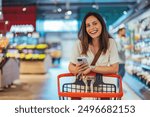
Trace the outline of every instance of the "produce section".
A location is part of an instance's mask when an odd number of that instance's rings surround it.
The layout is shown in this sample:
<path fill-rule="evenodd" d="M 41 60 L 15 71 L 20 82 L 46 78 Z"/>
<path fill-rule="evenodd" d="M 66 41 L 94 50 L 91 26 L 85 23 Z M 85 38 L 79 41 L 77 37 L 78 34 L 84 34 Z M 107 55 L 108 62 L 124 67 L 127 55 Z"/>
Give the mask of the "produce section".
<path fill-rule="evenodd" d="M 6 57 L 9 58 L 17 58 L 20 62 L 20 73 L 26 73 L 26 74 L 30 73 L 34 74 L 35 73 L 47 73 L 49 66 L 50 68 L 51 63 L 51 59 L 49 55 L 45 53 L 45 52 L 48 47 L 49 46 L 45 43 L 39 43 L 39 37 L 37 37 L 31 36 L 31 33 L 28 34 L 20 33 L 16 36 L 10 39 L 10 44 L 8 49 L 7 50 Z M 35 35 L 35 32 L 34 33 Z"/>

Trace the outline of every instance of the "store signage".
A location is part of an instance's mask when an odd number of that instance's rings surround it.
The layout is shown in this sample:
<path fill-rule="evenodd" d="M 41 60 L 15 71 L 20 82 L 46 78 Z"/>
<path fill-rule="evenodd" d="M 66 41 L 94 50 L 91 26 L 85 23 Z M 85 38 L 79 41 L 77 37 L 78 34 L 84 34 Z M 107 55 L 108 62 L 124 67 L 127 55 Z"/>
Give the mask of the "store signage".
<path fill-rule="evenodd" d="M 29 32 L 33 32 L 34 30 L 34 29 L 33 25 L 12 25 L 10 29 L 10 32 L 16 32 L 14 33 L 22 32 L 26 33 Z"/>

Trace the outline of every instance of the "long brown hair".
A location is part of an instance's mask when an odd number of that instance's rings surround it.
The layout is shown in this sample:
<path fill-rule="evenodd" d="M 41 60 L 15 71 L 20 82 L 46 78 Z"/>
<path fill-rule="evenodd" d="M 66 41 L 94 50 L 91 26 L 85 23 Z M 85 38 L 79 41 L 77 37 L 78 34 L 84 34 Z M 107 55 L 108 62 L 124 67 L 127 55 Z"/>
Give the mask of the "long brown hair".
<path fill-rule="evenodd" d="M 105 22 L 100 14 L 99 14 L 95 12 L 88 12 L 85 16 L 82 22 L 80 29 L 78 33 L 78 38 L 79 38 L 81 42 L 82 50 L 81 54 L 87 55 L 88 47 L 89 47 L 88 45 L 92 43 L 92 39 L 88 34 L 86 30 L 86 23 L 85 23 L 87 18 L 90 16 L 93 16 L 97 18 L 101 24 L 102 26 L 102 30 L 99 41 L 100 48 L 99 48 L 102 53 L 105 54 L 109 46 L 109 38 L 111 38 L 111 37 L 107 30 Z"/>

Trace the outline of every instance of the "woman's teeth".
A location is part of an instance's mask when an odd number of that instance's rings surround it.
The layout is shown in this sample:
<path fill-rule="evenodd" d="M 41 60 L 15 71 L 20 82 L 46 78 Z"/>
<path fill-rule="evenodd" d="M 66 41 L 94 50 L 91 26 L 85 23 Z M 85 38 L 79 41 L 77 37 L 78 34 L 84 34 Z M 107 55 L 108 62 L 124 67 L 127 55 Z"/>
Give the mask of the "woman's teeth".
<path fill-rule="evenodd" d="M 97 30 L 93 31 L 89 33 L 93 34 L 97 33 Z"/>

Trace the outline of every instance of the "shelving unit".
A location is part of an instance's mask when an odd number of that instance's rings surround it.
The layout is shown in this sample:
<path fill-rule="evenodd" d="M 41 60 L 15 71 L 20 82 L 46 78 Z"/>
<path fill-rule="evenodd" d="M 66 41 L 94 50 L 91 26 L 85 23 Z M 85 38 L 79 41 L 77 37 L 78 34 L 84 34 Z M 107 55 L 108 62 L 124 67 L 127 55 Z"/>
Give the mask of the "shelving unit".
<path fill-rule="evenodd" d="M 118 20 L 118 22 L 114 23 L 113 27 L 114 27 L 111 31 L 114 35 L 118 29 L 119 26 L 124 25 L 125 25 L 126 29 L 127 29 L 126 32 L 129 38 L 130 42 L 133 46 L 133 49 L 128 53 L 129 55 L 126 60 L 126 63 L 125 68 L 127 73 L 124 79 L 124 80 L 130 87 L 134 91 L 143 99 L 150 99 L 150 7 L 150 3 L 144 4 L 145 3 L 141 1 L 141 4 L 138 4 L 135 8 L 136 10 L 136 8 L 139 10 L 135 11 L 133 9 L 133 12 L 128 12 L 128 15 L 125 16 L 123 20 Z M 139 7 L 137 6 L 142 6 L 142 8 L 140 9 L 138 9 Z"/>
<path fill-rule="evenodd" d="M 127 73 L 125 76 L 124 81 L 135 93 L 143 99 L 145 100 L 149 100 L 150 98 L 150 91 L 149 87 L 148 87 L 140 81 L 138 77 L 132 75 Z"/>
<path fill-rule="evenodd" d="M 30 74 L 29 73 L 31 74 L 38 73 L 38 74 L 47 73 L 49 68 L 51 64 L 51 59 L 49 55 L 45 53 L 45 48 L 46 50 L 47 46 L 46 44 L 36 44 L 38 45 L 33 45 L 35 46 L 34 48 L 24 47 L 23 49 L 19 50 L 20 54 L 20 73 L 24 74 L 26 73 Z M 39 47 L 41 48 L 38 48 Z"/>
<path fill-rule="evenodd" d="M 127 26 L 132 33 L 132 37 L 131 37 L 133 41 L 134 47 L 133 51 L 131 53 L 131 58 L 126 61 L 126 67 L 127 75 L 124 80 L 131 88 L 134 91 L 143 99 L 150 99 L 150 26 L 149 26 L 150 24 L 146 23 L 148 20 L 150 23 L 150 9 L 149 9 L 142 14 L 138 16 L 134 19 L 127 23 Z"/>
<path fill-rule="evenodd" d="M 48 45 L 44 43 L 39 43 L 39 37 L 37 36 L 38 34 L 34 32 L 34 33 L 25 34 L 25 33 L 18 34 L 18 36 L 14 37 L 10 40 L 10 45 L 7 52 L 6 56 L 10 58 L 18 58 L 20 61 L 20 73 L 23 74 L 40 74 L 47 73 L 49 68 L 51 65 L 51 59 L 49 55 L 45 51 L 48 47 Z"/>

